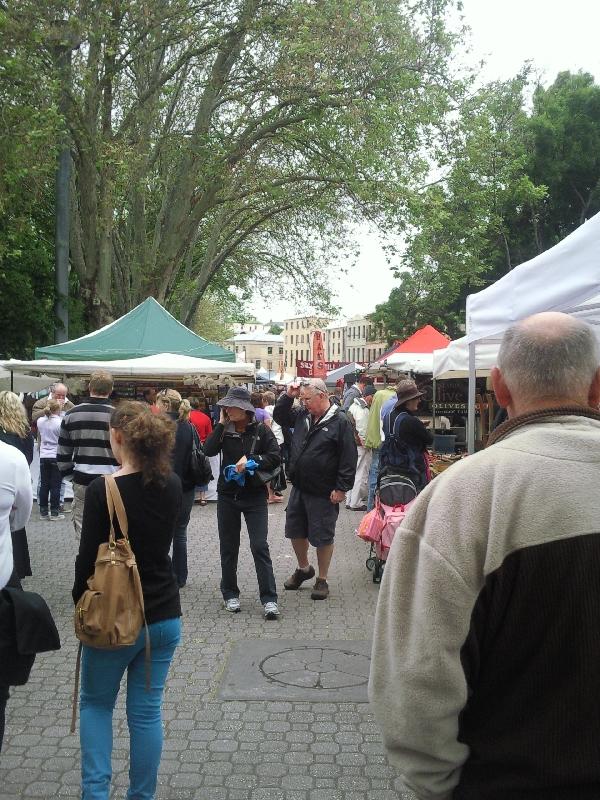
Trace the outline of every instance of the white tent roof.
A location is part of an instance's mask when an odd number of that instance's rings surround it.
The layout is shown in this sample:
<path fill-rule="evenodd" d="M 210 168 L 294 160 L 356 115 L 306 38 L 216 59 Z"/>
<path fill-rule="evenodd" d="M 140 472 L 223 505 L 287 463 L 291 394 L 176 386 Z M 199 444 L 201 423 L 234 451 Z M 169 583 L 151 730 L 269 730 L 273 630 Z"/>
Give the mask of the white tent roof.
<path fill-rule="evenodd" d="M 363 370 L 364 366 L 357 362 L 352 362 L 342 366 L 328 372 L 325 379 L 325 383 L 329 385 L 335 385 L 337 381 L 344 378 L 348 374 Z"/>
<path fill-rule="evenodd" d="M 432 373 L 433 369 L 433 353 L 395 353 L 386 358 L 380 365 L 387 366 L 402 372 L 428 373 Z"/>
<path fill-rule="evenodd" d="M 7 370 L 11 370 L 32 375 L 39 375 L 43 374 L 52 376 L 75 375 L 88 375 L 95 370 L 100 369 L 108 370 L 116 377 L 144 378 L 149 377 L 177 378 L 191 377 L 190 383 L 194 382 L 193 378 L 199 376 L 231 377 L 241 379 L 253 379 L 255 374 L 254 364 L 224 362 L 168 353 L 164 353 L 138 358 L 109 361 L 75 361 L 45 360 L 21 361 L 12 359 L 8 361 L 0 361 L 0 366 Z"/>
<path fill-rule="evenodd" d="M 497 338 L 514 322 L 533 314 L 545 311 L 561 311 L 581 318 L 593 325 L 600 325 L 600 212 L 551 249 L 520 265 L 489 287 L 467 298 L 466 310 L 468 342 Z"/>
<path fill-rule="evenodd" d="M 447 348 L 434 351 L 433 356 L 433 379 L 467 378 L 469 373 L 469 363 L 468 342 L 465 336 L 450 343 Z M 480 343 L 476 349 L 476 377 L 488 377 L 492 368 L 496 364 L 499 347 L 499 343 Z"/>
<path fill-rule="evenodd" d="M 12 380 L 12 390 L 17 393 L 30 393 L 40 391 L 48 387 L 55 382 L 55 378 L 44 375 L 40 377 L 35 377 L 18 373 L 13 373 Z M 0 390 L 11 390 L 11 372 L 0 368 Z"/>

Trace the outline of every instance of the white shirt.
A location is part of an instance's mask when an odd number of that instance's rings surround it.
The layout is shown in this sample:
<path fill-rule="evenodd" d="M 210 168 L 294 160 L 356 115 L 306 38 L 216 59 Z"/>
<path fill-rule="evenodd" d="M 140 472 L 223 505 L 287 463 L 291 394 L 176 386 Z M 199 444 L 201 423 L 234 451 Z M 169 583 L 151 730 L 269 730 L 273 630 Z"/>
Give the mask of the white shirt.
<path fill-rule="evenodd" d="M 0 441 L 0 589 L 4 588 L 11 576 L 13 569 L 13 559 L 11 530 L 19 530 L 25 527 L 30 515 L 32 507 L 32 488 L 29 467 L 24 455 L 16 448 Z"/>
<path fill-rule="evenodd" d="M 49 416 L 43 415 L 37 420 L 37 427 L 40 437 L 40 458 L 56 459 L 59 438 L 62 418 L 65 415 L 59 414 Z"/>
<path fill-rule="evenodd" d="M 273 419 L 271 425 L 271 429 L 277 441 L 280 446 L 284 443 L 284 437 L 283 432 L 281 426 L 277 423 Z M 269 405 L 264 408 L 265 412 L 267 412 L 272 419 L 273 415 L 274 405 Z"/>

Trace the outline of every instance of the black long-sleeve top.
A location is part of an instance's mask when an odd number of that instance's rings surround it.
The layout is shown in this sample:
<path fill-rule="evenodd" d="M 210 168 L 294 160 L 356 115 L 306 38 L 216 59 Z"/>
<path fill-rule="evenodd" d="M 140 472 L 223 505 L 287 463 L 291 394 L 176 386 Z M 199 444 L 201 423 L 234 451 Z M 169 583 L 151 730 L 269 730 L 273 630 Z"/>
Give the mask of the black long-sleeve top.
<path fill-rule="evenodd" d="M 407 414 L 401 421 L 398 428 L 398 433 L 406 442 L 409 446 L 419 447 L 424 450 L 433 443 L 433 433 L 427 429 L 421 420 L 417 417 L 415 412 L 411 412 L 402 406 L 393 409 L 390 413 L 390 430 L 393 430 L 394 423 L 399 414 L 403 412 Z"/>
<path fill-rule="evenodd" d="M 129 539 L 136 558 L 143 591 L 147 624 L 181 616 L 179 591 L 169 555 L 175 523 L 180 510 L 182 493 L 181 483 L 177 475 L 171 473 L 164 487 L 143 484 L 142 474 L 138 472 L 115 478 L 127 514 Z M 75 579 L 72 594 L 75 604 L 87 587 L 87 580 L 93 573 L 99 545 L 108 541 L 110 528 L 104 477 L 98 477 L 87 487 L 84 509 L 80 545 L 75 564 Z M 115 514 L 114 522 L 117 539 L 121 534 Z"/>
<path fill-rule="evenodd" d="M 275 437 L 270 428 L 254 421 L 248 424 L 243 434 L 236 432 L 232 422 L 225 426 L 220 422 L 216 424 L 211 434 L 206 439 L 203 447 L 205 455 L 212 456 L 222 453 L 222 462 L 216 492 L 233 495 L 266 493 L 266 487 L 254 480 L 253 476 L 247 476 L 243 488 L 235 481 L 226 482 L 223 476 L 223 469 L 231 464 L 235 464 L 245 455 L 248 459 L 252 458 L 258 463 L 261 470 L 271 471 L 281 464 L 280 450 Z M 256 442 L 252 456 L 251 451 L 256 435 Z"/>
<path fill-rule="evenodd" d="M 179 420 L 177 414 L 173 412 L 168 412 L 167 415 L 176 422 L 176 432 L 175 443 L 172 455 L 172 463 L 175 474 L 180 478 L 183 492 L 187 492 L 194 488 L 195 484 L 190 472 L 189 466 L 193 445 L 193 433 L 192 424 L 185 420 Z"/>
<path fill-rule="evenodd" d="M 30 432 L 24 438 L 14 433 L 6 432 L 0 426 L 0 441 L 13 446 L 22 452 L 26 459 L 30 466 L 33 460 L 34 438 Z"/>
<path fill-rule="evenodd" d="M 333 489 L 345 492 L 351 491 L 354 482 L 357 463 L 357 452 L 353 429 L 347 417 L 339 407 L 331 406 L 328 412 L 315 422 L 307 410 L 293 408 L 293 398 L 284 393 L 278 399 L 273 412 L 273 418 L 277 423 L 294 429 L 292 438 L 289 474 L 293 485 L 305 493 L 327 497 Z"/>

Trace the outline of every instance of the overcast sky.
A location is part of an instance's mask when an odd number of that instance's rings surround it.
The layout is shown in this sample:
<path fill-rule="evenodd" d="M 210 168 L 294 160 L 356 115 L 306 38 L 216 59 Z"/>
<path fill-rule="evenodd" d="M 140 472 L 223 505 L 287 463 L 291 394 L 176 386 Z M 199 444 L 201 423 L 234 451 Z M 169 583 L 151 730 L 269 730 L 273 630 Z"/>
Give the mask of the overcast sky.
<path fill-rule="evenodd" d="M 600 26 L 600 0 L 463 0 L 463 15 L 472 32 L 472 52 L 467 58 L 472 64 L 484 59 L 486 64 L 481 74 L 484 81 L 509 78 L 515 75 L 526 61 L 531 61 L 545 84 L 551 83 L 560 70 L 586 70 L 600 80 L 600 48 L 598 41 Z M 337 303 L 342 309 L 343 316 L 372 312 L 376 304 L 386 300 L 395 283 L 378 242 L 376 232 L 365 229 L 357 231 L 360 254 L 357 271 L 353 270 L 353 280 L 344 275 L 332 281 Z M 304 307 L 297 307 L 291 303 L 269 304 L 269 317 L 279 319 L 306 311 Z M 252 310 L 260 320 L 264 315 L 264 304 L 257 300 Z"/>

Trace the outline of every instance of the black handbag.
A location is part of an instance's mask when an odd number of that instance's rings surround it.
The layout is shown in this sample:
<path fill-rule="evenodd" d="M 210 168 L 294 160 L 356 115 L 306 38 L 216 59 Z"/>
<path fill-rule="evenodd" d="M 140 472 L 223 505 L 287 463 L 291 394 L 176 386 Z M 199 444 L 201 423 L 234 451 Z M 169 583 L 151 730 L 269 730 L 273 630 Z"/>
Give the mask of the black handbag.
<path fill-rule="evenodd" d="M 0 684 L 12 686 L 24 685 L 27 681 L 37 653 L 60 649 L 60 638 L 50 610 L 46 602 L 39 594 L 21 589 L 6 587 L 0 593 Z"/>
<path fill-rule="evenodd" d="M 281 469 L 280 465 L 271 470 L 255 469 L 253 476 L 253 483 L 256 485 L 266 485 L 279 476 Z M 248 459 L 250 460 L 254 454 L 256 444 L 258 439 L 259 426 L 258 424 Z"/>
<path fill-rule="evenodd" d="M 192 430 L 192 449 L 190 455 L 188 466 L 188 474 L 196 486 L 204 486 L 210 483 L 213 479 L 213 475 L 209 459 L 203 451 L 199 436 L 194 426 L 190 423 Z"/>

